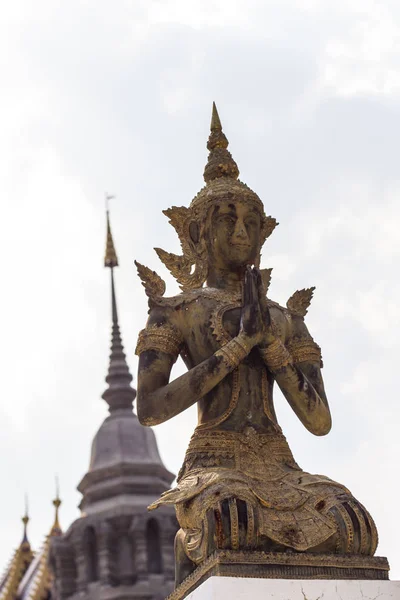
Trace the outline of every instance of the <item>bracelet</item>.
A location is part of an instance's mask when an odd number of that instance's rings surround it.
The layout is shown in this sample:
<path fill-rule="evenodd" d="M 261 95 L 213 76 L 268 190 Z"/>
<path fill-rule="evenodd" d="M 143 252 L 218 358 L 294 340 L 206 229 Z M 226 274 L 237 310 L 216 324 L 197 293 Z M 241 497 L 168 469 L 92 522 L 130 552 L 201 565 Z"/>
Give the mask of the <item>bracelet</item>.
<path fill-rule="evenodd" d="M 290 354 L 284 345 L 278 337 L 266 348 L 260 349 L 260 353 L 267 366 L 272 370 L 277 370 L 288 365 L 292 363 L 292 358 Z"/>
<path fill-rule="evenodd" d="M 249 353 L 251 351 L 252 347 L 245 338 L 240 336 L 240 334 L 231 340 L 219 349 L 215 354 L 217 356 L 222 356 L 222 357 L 229 368 L 233 369 L 237 367 Z"/>

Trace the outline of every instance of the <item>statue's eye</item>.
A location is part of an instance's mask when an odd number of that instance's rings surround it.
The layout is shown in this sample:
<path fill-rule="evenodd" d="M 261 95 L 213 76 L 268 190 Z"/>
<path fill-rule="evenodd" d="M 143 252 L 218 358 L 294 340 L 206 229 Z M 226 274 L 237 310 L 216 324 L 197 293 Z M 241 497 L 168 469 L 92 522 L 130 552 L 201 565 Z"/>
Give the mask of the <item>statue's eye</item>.
<path fill-rule="evenodd" d="M 235 218 L 232 216 L 228 214 L 224 214 L 226 215 L 221 215 L 218 220 L 226 224 L 234 224 L 235 222 Z"/>

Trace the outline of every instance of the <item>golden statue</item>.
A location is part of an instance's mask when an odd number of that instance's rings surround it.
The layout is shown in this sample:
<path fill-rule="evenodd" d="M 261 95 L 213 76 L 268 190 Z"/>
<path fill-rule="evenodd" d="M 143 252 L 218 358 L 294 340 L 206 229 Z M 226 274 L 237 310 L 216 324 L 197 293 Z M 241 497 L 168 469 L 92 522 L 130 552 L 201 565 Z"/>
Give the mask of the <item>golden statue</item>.
<path fill-rule="evenodd" d="M 193 435 L 174 489 L 165 493 L 149 509 L 168 503 L 174 503 L 180 527 L 175 544 L 178 585 L 217 550 L 273 553 L 312 553 L 336 555 L 373 556 L 377 545 L 377 532 L 373 519 L 361 503 L 343 486 L 324 476 L 308 474 L 298 466 L 277 421 L 273 401 L 273 390 L 275 382 L 304 426 L 316 436 L 326 435 L 331 429 L 331 416 L 321 373 L 322 363 L 320 349 L 311 336 L 304 321 L 314 288 L 297 291 L 283 307 L 267 297 L 271 269 L 259 270 L 261 248 L 277 224 L 275 219 L 266 215 L 260 197 L 238 179 L 238 167 L 227 149 L 228 145 L 214 104 L 208 148 L 210 152 L 204 175 L 206 184 L 188 207 L 172 207 L 164 212 L 176 230 L 183 248 L 181 257 L 156 248 L 157 254 L 180 284 L 183 293 L 165 299 L 165 283 L 154 271 L 136 263 L 149 300 L 149 318 L 145 329 L 140 332 L 136 351 L 139 356 L 137 415 L 143 425 L 152 426 L 166 421 L 197 402 L 198 408 L 198 425 Z M 171 369 L 179 354 L 189 371 L 170 382 Z"/>

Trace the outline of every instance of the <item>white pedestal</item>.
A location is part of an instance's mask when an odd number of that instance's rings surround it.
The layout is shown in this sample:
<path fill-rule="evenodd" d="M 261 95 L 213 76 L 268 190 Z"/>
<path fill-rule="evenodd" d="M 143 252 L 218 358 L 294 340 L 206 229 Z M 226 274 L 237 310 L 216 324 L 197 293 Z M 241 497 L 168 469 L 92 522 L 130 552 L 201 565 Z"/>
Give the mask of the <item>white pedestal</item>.
<path fill-rule="evenodd" d="M 208 579 L 196 589 L 188 595 L 186 600 L 378 600 L 400 600 L 400 581 L 311 580 L 258 579 L 248 578 L 224 577 L 213 576 Z"/>

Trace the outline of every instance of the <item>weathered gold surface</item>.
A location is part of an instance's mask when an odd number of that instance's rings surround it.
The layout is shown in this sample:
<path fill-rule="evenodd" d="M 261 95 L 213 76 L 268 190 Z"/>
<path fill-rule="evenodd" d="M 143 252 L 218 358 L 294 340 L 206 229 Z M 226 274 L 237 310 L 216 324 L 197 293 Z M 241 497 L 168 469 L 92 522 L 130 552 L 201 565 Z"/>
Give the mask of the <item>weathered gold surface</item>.
<path fill-rule="evenodd" d="M 266 348 L 261 350 L 260 354 L 264 361 L 267 366 L 272 370 L 276 370 L 286 366 L 293 362 L 295 362 L 290 353 L 279 338 L 273 342 Z"/>
<path fill-rule="evenodd" d="M 302 317 L 305 317 L 308 311 L 313 295 L 315 287 L 311 287 L 311 288 L 299 290 L 294 293 L 288 300 L 286 304 L 290 312 L 294 315 Z"/>
<path fill-rule="evenodd" d="M 152 271 L 147 267 L 135 261 L 135 264 L 137 268 L 139 277 L 141 278 L 142 284 L 145 289 L 145 293 L 149 298 L 163 296 L 165 292 L 166 288 L 165 283 L 159 275 L 154 271 Z"/>
<path fill-rule="evenodd" d="M 310 362 L 318 364 L 322 367 L 322 363 L 321 350 L 319 346 L 313 340 L 308 338 L 298 337 L 294 338 L 288 343 L 287 348 L 291 356 L 294 363 L 306 362 Z"/>
<path fill-rule="evenodd" d="M 228 144 L 214 105 L 208 148 L 210 152 L 204 176 L 206 184 L 188 207 L 173 207 L 165 212 L 179 237 L 182 249 L 181 257 L 156 248 L 158 255 L 181 285 L 182 293 L 172 298 L 164 297 L 165 285 L 153 271 L 138 264 L 139 275 L 149 297 L 149 318 L 146 328 L 139 334 L 138 415 L 143 425 L 155 425 L 170 419 L 195 403 L 198 407 L 198 424 L 189 446 L 176 488 L 167 492 L 148 508 L 153 509 L 162 504 L 174 504 L 180 527 L 175 546 L 178 585 L 197 568 L 201 568 L 216 551 L 246 551 L 246 556 L 267 557 L 262 552 L 278 552 L 279 556 L 303 556 L 307 553 L 316 553 L 340 559 L 348 555 L 373 556 L 378 540 L 375 524 L 367 511 L 344 486 L 326 477 L 305 472 L 296 463 L 276 418 L 272 391 L 276 383 L 303 425 L 314 435 L 327 435 L 331 426 L 331 416 L 321 373 L 321 351 L 303 322 L 315 288 L 296 291 L 284 307 L 266 297 L 271 277 L 271 269 L 258 270 L 262 246 L 276 225 L 275 219 L 266 216 L 260 198 L 238 179 L 238 168 L 227 148 Z M 180 354 L 189 372 L 170 382 L 171 367 Z M 334 572 L 316 570 L 309 576 L 329 576 Z M 349 576 L 356 559 L 346 558 Z M 274 573 L 284 572 L 282 563 L 276 563 Z M 234 560 L 229 571 L 235 574 Z"/>
<path fill-rule="evenodd" d="M 167 324 L 159 325 L 155 324 L 140 331 L 136 348 L 136 353 L 139 355 L 147 350 L 156 350 L 161 351 L 172 356 L 178 356 L 180 348 L 182 344 L 182 337 L 176 327 Z"/>

